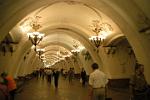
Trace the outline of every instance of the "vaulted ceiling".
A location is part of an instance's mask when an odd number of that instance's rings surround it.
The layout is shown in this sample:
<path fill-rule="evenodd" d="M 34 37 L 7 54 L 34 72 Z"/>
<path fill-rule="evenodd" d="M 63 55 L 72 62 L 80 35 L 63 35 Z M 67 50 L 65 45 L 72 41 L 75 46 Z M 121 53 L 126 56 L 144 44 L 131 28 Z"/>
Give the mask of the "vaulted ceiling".
<path fill-rule="evenodd" d="M 112 17 L 106 15 L 101 11 L 93 7 L 82 2 L 74 1 L 63 1 L 61 2 L 56 2 L 52 4 L 49 4 L 45 5 L 29 14 L 24 18 L 9 32 L 13 38 L 14 41 L 21 41 L 25 43 L 28 43 L 28 38 L 27 33 L 31 31 L 31 29 L 30 24 L 37 15 L 39 18 L 39 22 L 42 27 L 37 31 L 41 31 L 40 32 L 45 34 L 45 36 L 38 46 L 38 48 L 45 48 L 45 53 L 44 53 L 48 62 L 52 62 L 56 61 L 58 54 L 57 52 L 59 51 L 63 52 L 67 52 L 71 54 L 71 50 L 75 49 L 74 45 L 78 45 L 79 46 L 87 49 L 88 47 L 87 43 L 92 46 L 93 46 L 90 42 L 88 38 L 93 35 L 95 35 L 90 26 L 91 25 L 93 20 L 99 20 L 105 23 L 105 22 L 110 24 L 113 29 L 111 34 L 107 37 L 105 42 L 112 40 L 114 37 L 119 36 L 123 36 L 122 32 L 116 24 L 111 18 Z"/>

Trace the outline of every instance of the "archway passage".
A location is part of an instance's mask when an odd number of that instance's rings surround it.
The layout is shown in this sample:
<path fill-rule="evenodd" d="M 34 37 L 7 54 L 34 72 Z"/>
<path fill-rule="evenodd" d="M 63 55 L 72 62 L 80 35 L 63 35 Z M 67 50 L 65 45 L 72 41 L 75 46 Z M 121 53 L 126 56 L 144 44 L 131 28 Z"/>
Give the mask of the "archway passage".
<path fill-rule="evenodd" d="M 92 72 L 91 67 L 90 67 L 93 62 L 97 62 L 99 65 L 101 70 L 105 72 L 108 76 L 110 80 L 129 79 L 134 72 L 134 66 L 136 62 L 144 64 L 145 68 L 145 73 L 146 79 L 150 84 L 150 78 L 149 69 L 150 64 L 149 60 L 150 56 L 149 52 L 150 48 L 149 41 L 149 32 L 150 28 L 149 20 L 150 16 L 149 12 L 150 8 L 146 5 L 150 2 L 149 1 L 143 0 L 144 1 L 134 0 L 132 1 L 128 0 L 124 1 L 118 0 L 114 1 L 106 0 L 81 0 L 68 0 L 70 1 L 62 0 L 28 0 L 24 1 L 20 0 L 21 1 L 10 2 L 12 1 L 0 1 L 1 8 L 0 12 L 2 13 L 0 17 L 0 62 L 1 66 L 0 69 L 0 73 L 4 71 L 8 72 L 10 74 L 16 78 L 20 76 L 25 76 L 30 73 L 41 68 L 52 68 L 63 69 L 67 71 L 70 68 L 74 68 L 77 75 L 80 73 L 82 67 L 84 67 L 88 75 Z M 100 47 L 96 48 L 89 39 L 92 36 L 96 34 L 93 31 L 91 26 L 95 20 L 98 20 L 102 23 L 108 23 L 112 29 L 110 34 L 106 38 Z M 28 33 L 35 31 L 33 28 L 34 24 L 38 24 L 37 30 L 35 30 L 45 34 L 42 40 L 36 45 L 36 50 L 33 45 L 33 41 L 29 40 Z M 42 49 L 45 51 L 40 51 Z"/>
<path fill-rule="evenodd" d="M 39 22 L 38 23 L 40 27 L 40 28 L 37 30 L 45 34 L 45 36 L 42 41 L 41 41 L 37 47 L 37 49 L 44 49 L 45 47 L 45 51 L 40 55 L 45 55 L 46 60 L 45 60 L 47 64 L 52 65 L 59 61 L 61 57 L 59 56 L 68 56 L 70 55 L 65 55 L 59 54 L 65 52 L 71 55 L 72 55 L 71 50 L 79 48 L 81 52 L 77 55 L 80 56 L 81 54 L 81 57 L 71 57 L 72 60 L 71 65 L 68 65 L 67 69 L 72 66 L 73 67 L 78 66 L 77 70 L 79 71 L 81 67 L 87 67 L 88 73 L 90 73 L 90 65 L 94 60 L 98 63 L 102 66 L 103 66 L 100 55 L 99 55 L 94 51 L 95 49 L 94 45 L 90 42 L 88 38 L 94 34 L 92 31 L 91 27 L 93 19 L 94 20 L 100 20 L 102 24 L 103 22 L 108 23 L 108 21 L 113 29 L 112 33 L 108 36 L 108 40 L 112 39 L 115 36 L 123 35 L 121 31 L 117 25 L 107 16 L 102 12 L 97 9 L 93 6 L 88 4 L 88 3 L 73 1 L 68 2 L 64 1 L 60 1 L 62 2 L 55 2 L 53 3 L 49 2 L 48 4 L 41 7 L 24 17 L 18 24 L 9 31 L 9 33 L 16 42 L 17 40 L 20 44 L 18 45 L 23 45 L 23 47 L 20 47 L 16 48 L 17 52 L 23 52 L 23 50 L 27 50 L 21 55 L 23 56 L 18 57 L 19 62 L 17 60 L 15 65 L 18 67 L 11 69 L 13 68 L 7 69 L 17 76 L 17 74 L 21 75 L 22 74 L 26 74 L 29 72 L 27 71 L 32 72 L 33 68 L 34 69 L 42 67 L 37 64 L 38 60 L 33 53 L 34 53 L 34 50 L 29 50 L 31 46 L 31 44 L 29 40 L 28 39 L 27 33 L 31 32 L 33 27 L 31 27 L 31 24 Z M 85 52 L 89 52 L 89 53 L 91 57 L 91 61 L 87 61 L 87 64 L 84 63 L 84 60 L 81 61 L 80 59 L 84 58 Z M 33 62 L 33 58 L 34 60 L 35 58 L 34 63 L 26 65 L 27 63 L 25 62 Z M 29 68 L 27 67 L 20 67 L 22 66 L 33 66 Z M 19 58 L 23 58 L 22 62 Z M 106 69 L 102 67 L 103 71 L 104 70 Z M 78 15 L 74 13 L 79 13 L 79 15 Z M 79 60 L 81 62 L 75 62 Z M 107 41 L 105 41 L 106 45 Z M 31 57 L 26 57 L 29 56 Z M 38 65 L 33 65 L 36 64 Z"/>

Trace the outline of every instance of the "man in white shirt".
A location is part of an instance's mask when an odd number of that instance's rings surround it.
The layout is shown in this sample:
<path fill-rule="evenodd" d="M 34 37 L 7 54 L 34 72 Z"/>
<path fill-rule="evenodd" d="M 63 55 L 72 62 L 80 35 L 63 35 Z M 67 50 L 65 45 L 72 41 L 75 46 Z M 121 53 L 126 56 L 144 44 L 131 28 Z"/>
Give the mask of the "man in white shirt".
<path fill-rule="evenodd" d="M 106 76 L 103 72 L 98 69 L 99 67 L 97 63 L 93 63 L 91 67 L 92 67 L 93 71 L 90 75 L 89 78 L 89 84 L 91 87 L 90 92 L 92 93 L 90 93 L 92 96 L 92 100 L 105 100 L 105 87 L 108 82 L 108 80 Z"/>

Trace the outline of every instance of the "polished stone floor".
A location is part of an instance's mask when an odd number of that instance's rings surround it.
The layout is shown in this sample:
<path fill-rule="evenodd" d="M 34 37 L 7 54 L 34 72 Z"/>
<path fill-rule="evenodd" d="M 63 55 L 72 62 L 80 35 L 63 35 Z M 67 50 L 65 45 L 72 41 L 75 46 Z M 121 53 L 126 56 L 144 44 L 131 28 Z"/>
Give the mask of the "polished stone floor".
<path fill-rule="evenodd" d="M 52 84 L 48 83 L 45 78 L 44 80 L 40 79 L 32 78 L 34 79 L 30 80 L 24 84 L 20 92 L 16 94 L 15 100 L 90 100 L 88 94 L 88 87 L 82 87 L 81 82 L 80 84 L 79 80 L 75 80 L 71 83 L 67 82 L 69 81 L 64 79 L 65 78 L 60 77 L 59 81 L 59 85 L 58 89 L 55 89 L 55 88 L 52 80 Z M 113 100 L 129 100 L 129 96 L 128 89 L 109 89 L 108 92 L 108 96 L 113 98 L 111 99 Z"/>

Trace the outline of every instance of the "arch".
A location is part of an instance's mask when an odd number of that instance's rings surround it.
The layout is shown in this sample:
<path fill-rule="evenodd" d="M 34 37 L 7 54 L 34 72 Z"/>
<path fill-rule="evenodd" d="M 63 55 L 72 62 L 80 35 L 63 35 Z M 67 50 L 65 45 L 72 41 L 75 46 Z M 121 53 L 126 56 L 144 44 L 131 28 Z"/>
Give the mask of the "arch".
<path fill-rule="evenodd" d="M 145 64 L 146 74 L 146 78 L 150 80 L 148 77 L 149 75 L 147 70 L 149 69 L 148 67 L 150 64 L 148 59 L 150 58 L 149 49 L 150 51 L 149 43 L 148 45 L 149 40 L 145 40 L 144 38 L 145 36 L 138 34 L 137 27 L 135 19 L 134 19 L 136 15 L 132 15 L 131 12 L 126 12 L 127 7 L 124 4 L 121 8 L 120 5 L 121 3 L 130 4 L 127 6 L 131 6 L 135 9 L 139 10 L 139 12 L 141 11 L 132 1 L 128 2 L 124 1 L 120 1 L 116 2 L 112 1 L 102 0 L 101 1 L 93 0 L 91 3 L 90 0 L 88 0 L 84 1 L 84 2 L 91 5 L 91 6 L 96 8 L 101 11 L 103 10 L 104 13 L 108 15 L 111 15 L 114 22 L 117 23 L 120 28 L 126 35 L 129 42 L 134 49 L 138 59 L 141 63 Z M 22 1 L 14 2 L 12 3 L 11 1 L 7 2 L 8 6 L 7 7 L 9 8 L 5 9 L 6 12 L 9 12 L 9 9 L 13 6 L 9 6 L 10 5 L 23 5 L 16 8 L 10 9 L 14 12 L 11 12 L 7 15 L 2 15 L 1 23 L 0 28 L 0 32 L 5 34 L 1 34 L 0 40 L 2 40 L 6 35 L 11 28 L 21 19 L 27 14 L 35 10 L 36 9 L 41 7 L 49 2 L 49 4 L 52 4 L 56 2 L 58 2 L 61 0 L 56 0 L 48 1 L 50 0 L 45 0 L 45 2 L 42 2 L 42 0 L 37 0 L 39 1 L 33 0 L 29 0 L 31 1 L 25 1 L 23 4 Z M 14 17 L 16 16 L 14 15 L 18 15 L 18 19 Z M 28 5 L 28 9 L 24 7 Z M 5 5 L 1 7 L 4 7 L 5 6 Z M 7 23 L 4 22 L 8 21 L 7 22 Z M 135 6 L 132 6 L 133 5 Z M 6 25 L 7 24 L 9 25 Z M 135 38 L 132 38 L 133 37 Z M 146 52 L 143 52 L 144 51 Z"/>

